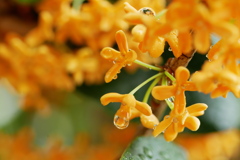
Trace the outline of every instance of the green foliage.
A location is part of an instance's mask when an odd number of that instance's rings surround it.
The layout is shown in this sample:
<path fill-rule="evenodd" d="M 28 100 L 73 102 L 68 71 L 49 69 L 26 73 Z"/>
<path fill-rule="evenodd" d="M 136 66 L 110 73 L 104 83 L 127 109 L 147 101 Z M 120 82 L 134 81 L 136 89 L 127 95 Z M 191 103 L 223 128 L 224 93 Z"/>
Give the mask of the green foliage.
<path fill-rule="evenodd" d="M 139 137 L 133 141 L 123 154 L 120 160 L 173 160 L 175 159 L 180 160 L 184 160 L 188 159 L 183 149 L 173 143 L 166 142 L 162 136 L 156 138 L 152 137 Z"/>

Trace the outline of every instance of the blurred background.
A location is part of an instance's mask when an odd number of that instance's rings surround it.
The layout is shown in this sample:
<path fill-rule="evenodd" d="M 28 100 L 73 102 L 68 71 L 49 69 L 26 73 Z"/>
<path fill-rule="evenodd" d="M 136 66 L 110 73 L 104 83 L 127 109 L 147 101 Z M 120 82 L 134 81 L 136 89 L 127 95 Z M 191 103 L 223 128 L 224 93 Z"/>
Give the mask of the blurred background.
<path fill-rule="evenodd" d="M 101 58 L 99 54 L 103 47 L 110 46 L 117 48 L 114 37 L 116 30 L 123 29 L 129 37 L 131 26 L 123 20 L 123 1 L 110 1 L 96 0 L 84 1 L 80 10 L 74 8 L 72 0 L 0 0 L 0 125 L 0 159 L 7 160 L 69 160 L 76 159 L 97 160 L 101 159 L 108 160 L 118 159 L 130 142 L 134 139 L 139 127 L 139 119 L 131 121 L 130 126 L 124 130 L 118 130 L 112 123 L 114 114 L 120 105 L 114 103 L 107 106 L 102 106 L 99 100 L 102 95 L 109 92 L 127 93 L 154 73 L 154 71 L 147 70 L 134 65 L 125 69 L 118 75 L 118 79 L 108 84 L 104 84 L 104 75 L 113 63 Z M 188 153 L 189 159 L 196 160 L 235 160 L 240 159 L 240 100 L 229 94 L 227 98 L 220 98 L 212 99 L 207 95 L 196 92 L 186 92 L 188 106 L 195 103 L 206 103 L 209 107 L 204 116 L 200 117 L 201 123 L 200 129 L 194 133 L 187 130 L 179 135 L 175 142 L 184 147 Z M 142 53 L 138 56 L 140 60 L 150 63 L 160 65 L 173 55 L 166 44 L 166 50 L 161 59 L 153 59 Z M 162 0 L 156 5 L 152 6 L 150 1 L 127 0 L 128 2 L 138 9 L 148 4 L 156 10 L 162 10 L 167 3 Z M 188 67 L 192 73 L 200 68 L 206 59 L 205 55 L 196 54 Z M 137 100 L 141 100 L 148 86 L 144 86 L 136 95 Z M 137 48 L 135 43 L 130 41 L 130 48 Z"/>

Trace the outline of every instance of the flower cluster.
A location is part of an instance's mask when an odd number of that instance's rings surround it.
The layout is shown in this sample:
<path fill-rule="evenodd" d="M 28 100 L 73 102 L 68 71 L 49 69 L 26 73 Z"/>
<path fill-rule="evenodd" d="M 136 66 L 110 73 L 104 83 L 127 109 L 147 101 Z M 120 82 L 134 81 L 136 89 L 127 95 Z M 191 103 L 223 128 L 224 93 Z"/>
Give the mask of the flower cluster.
<path fill-rule="evenodd" d="M 140 117 L 143 126 L 153 129 L 153 135 L 156 136 L 163 132 L 166 140 L 171 141 L 175 139 L 178 133 L 183 131 L 185 127 L 195 131 L 199 128 L 200 122 L 197 116 L 201 116 L 208 107 L 206 104 L 199 103 L 186 107 L 186 102 L 185 91 L 197 91 L 209 94 L 214 98 L 221 96 L 226 97 L 229 91 L 233 92 L 236 97 L 240 97 L 240 79 L 239 56 L 238 52 L 240 48 L 239 38 L 239 23 L 240 15 L 237 11 L 232 10 L 232 6 L 238 5 L 238 1 L 230 1 L 224 0 L 220 2 L 207 0 L 205 1 L 196 0 L 198 1 L 174 0 L 169 5 L 164 8 L 154 10 L 148 6 L 139 6 L 135 7 L 129 2 L 124 2 L 125 20 L 129 23 L 134 25 L 131 31 L 132 38 L 138 45 L 134 52 L 128 49 L 126 38 L 122 38 L 122 43 L 118 34 L 125 34 L 121 31 L 116 32 L 116 39 L 120 52 L 108 47 L 103 49 L 101 53 L 103 57 L 116 63 L 106 74 L 105 81 L 108 82 L 116 78 L 116 74 L 120 72 L 121 67 L 127 64 L 135 63 L 160 72 L 154 76 L 151 77 L 135 88 L 129 94 L 121 95 L 117 93 L 108 93 L 101 98 L 102 105 L 106 105 L 110 102 L 121 102 L 122 105 L 115 115 L 114 122 L 117 127 L 120 125 L 126 127 L 129 120 L 136 117 Z M 154 58 L 161 57 L 164 51 L 166 41 L 167 42 L 174 56 L 160 67 L 150 65 L 139 61 L 139 52 L 147 53 Z M 153 98 L 160 101 L 165 100 L 171 110 L 169 114 L 164 116 L 163 120 L 155 116 L 156 110 L 156 106 L 149 107 L 147 103 L 151 92 Z M 205 62 L 200 71 L 197 71 L 191 75 L 186 67 L 195 53 L 207 54 L 208 61 Z M 153 80 L 154 80 L 146 92 L 143 101 L 144 105 L 139 107 L 140 102 L 135 100 L 133 94 L 144 85 Z M 211 37 L 217 37 L 221 40 L 215 44 L 211 45 Z M 141 115 L 144 115 L 147 120 L 143 122 Z M 155 120 L 148 116 L 153 115 Z M 112 98 L 109 98 L 110 94 Z"/>

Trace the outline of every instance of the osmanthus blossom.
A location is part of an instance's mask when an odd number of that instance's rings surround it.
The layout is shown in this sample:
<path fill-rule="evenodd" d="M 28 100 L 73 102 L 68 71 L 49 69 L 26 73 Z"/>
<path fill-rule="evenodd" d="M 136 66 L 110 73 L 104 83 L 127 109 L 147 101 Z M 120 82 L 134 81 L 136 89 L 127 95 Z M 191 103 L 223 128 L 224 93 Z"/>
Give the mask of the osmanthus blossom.
<path fill-rule="evenodd" d="M 125 129 L 128 125 L 130 120 L 139 116 L 142 123 L 145 127 L 153 129 L 155 125 L 159 124 L 158 120 L 152 113 L 151 107 L 146 103 L 138 101 L 135 98 L 132 94 L 127 94 L 111 93 L 107 93 L 101 97 L 101 102 L 104 106 L 109 104 L 111 102 L 120 102 L 121 104 L 120 108 L 119 108 L 114 117 L 114 123 L 117 128 L 121 129 Z"/>
<path fill-rule="evenodd" d="M 105 81 L 108 83 L 117 78 L 117 74 L 120 72 L 121 68 L 126 66 L 127 65 L 131 65 L 133 62 L 137 57 L 137 55 L 135 51 L 128 48 L 127 40 L 126 36 L 122 30 L 118 30 L 120 31 L 116 32 L 116 40 L 118 47 L 120 51 L 118 51 L 114 49 L 109 47 L 105 47 L 100 53 L 102 57 L 113 62 L 114 63 L 113 65 L 106 74 L 105 77 Z"/>
<path fill-rule="evenodd" d="M 148 7 L 140 8 L 142 9 L 137 10 L 128 3 L 126 1 L 124 9 L 126 13 L 125 18 L 129 23 L 136 24 L 136 25 L 132 30 L 133 40 L 134 40 L 139 43 L 139 49 L 143 52 L 149 52 L 150 55 L 155 58 L 161 56 L 161 55 L 164 51 L 165 44 L 166 40 L 169 44 L 172 50 L 175 57 L 178 57 L 182 55 L 181 47 L 179 44 L 178 35 L 178 31 L 169 29 L 169 33 L 159 36 L 159 35 L 155 33 L 155 28 L 162 25 L 163 24 L 165 20 L 163 15 L 159 18 L 156 17 L 155 11 Z"/>
<path fill-rule="evenodd" d="M 210 44 L 210 34 L 215 33 L 223 38 L 227 44 L 233 43 L 238 39 L 239 35 L 239 30 L 235 24 L 229 22 L 225 17 L 218 17 L 223 14 L 214 14 L 214 10 L 212 8 L 208 8 L 208 6 L 200 1 L 190 0 L 192 1 L 186 0 L 175 0 L 168 6 L 168 10 L 166 14 L 166 22 L 171 28 L 176 29 L 180 32 L 187 32 L 192 31 L 193 35 L 192 41 L 196 50 L 201 53 L 205 53 L 209 50 Z M 160 26 L 158 32 L 164 32 L 166 29 Z M 211 5 L 214 6 L 214 5 L 218 6 L 218 1 L 212 1 Z M 220 11 L 219 9 L 218 7 L 218 11 Z"/>
<path fill-rule="evenodd" d="M 198 130 L 200 123 L 199 119 L 196 117 L 203 115 L 208 106 L 206 104 L 200 103 L 196 103 L 198 104 L 194 104 L 186 108 L 184 105 L 184 108 L 183 113 L 179 114 L 176 112 L 177 108 L 175 105 L 174 109 L 170 112 L 170 114 L 165 116 L 163 120 L 156 126 L 153 132 L 153 134 L 155 137 L 161 133 L 164 132 L 164 136 L 167 142 L 168 141 L 172 141 L 177 137 L 178 133 L 183 131 L 185 127 L 186 127 L 191 130 L 194 131 Z"/>
<path fill-rule="evenodd" d="M 223 64 L 224 64 L 222 58 L 217 59 L 219 60 L 215 60 L 211 62 L 207 62 L 203 65 L 202 70 L 194 73 L 191 78 L 194 83 L 195 83 L 198 90 L 199 91 L 207 94 L 211 92 L 211 97 L 214 98 L 221 96 L 226 97 L 229 91 L 233 92 L 236 97 L 240 97 L 240 74 L 239 76 L 240 67 L 238 64 L 236 69 L 239 73 L 235 73 L 228 68 L 224 67 Z"/>
<path fill-rule="evenodd" d="M 186 104 L 185 95 L 185 91 L 196 91 L 197 89 L 193 81 L 188 81 L 190 74 L 187 68 L 181 66 L 177 68 L 176 73 L 175 71 L 176 82 L 173 82 L 173 85 L 169 86 L 157 86 L 152 89 L 152 94 L 155 99 L 160 100 L 164 100 L 171 97 L 175 97 L 174 103 L 174 107 L 176 112 L 176 114 L 183 114 Z"/>

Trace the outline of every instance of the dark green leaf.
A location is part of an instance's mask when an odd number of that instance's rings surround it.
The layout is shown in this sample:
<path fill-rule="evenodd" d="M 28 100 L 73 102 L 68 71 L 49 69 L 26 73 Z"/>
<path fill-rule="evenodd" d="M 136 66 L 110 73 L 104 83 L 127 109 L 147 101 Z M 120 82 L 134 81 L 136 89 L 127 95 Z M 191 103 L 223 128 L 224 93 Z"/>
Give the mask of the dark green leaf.
<path fill-rule="evenodd" d="M 180 147 L 173 143 L 167 142 L 166 142 L 162 136 L 156 138 L 152 137 L 139 137 L 133 141 L 123 154 L 120 160 L 186 160 L 187 158 L 185 151 Z"/>

